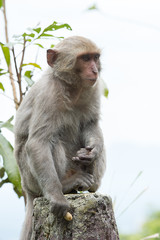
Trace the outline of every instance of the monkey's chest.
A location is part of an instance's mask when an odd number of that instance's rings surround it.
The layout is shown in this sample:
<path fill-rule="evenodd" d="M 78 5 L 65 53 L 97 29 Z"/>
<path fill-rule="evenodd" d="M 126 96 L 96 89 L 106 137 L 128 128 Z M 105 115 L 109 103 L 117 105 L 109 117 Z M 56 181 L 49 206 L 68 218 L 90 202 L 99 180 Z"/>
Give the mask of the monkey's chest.
<path fill-rule="evenodd" d="M 64 152 L 67 159 L 72 159 L 72 157 L 76 156 L 77 151 L 81 148 L 84 147 L 85 147 L 84 140 L 83 131 L 87 121 L 88 123 L 90 119 L 86 119 L 86 116 L 88 116 L 88 114 L 84 116 L 84 112 L 76 109 L 75 111 L 69 112 L 64 113 L 66 114 L 61 114 L 61 118 L 58 122 L 60 123 L 58 130 L 57 136 L 56 136 L 58 144 L 59 142 Z"/>
<path fill-rule="evenodd" d="M 61 133 L 59 139 L 65 151 L 66 156 L 68 157 L 72 156 L 73 157 L 76 152 L 82 147 L 83 143 L 82 139 L 82 134 L 80 128 L 77 128 L 75 125 L 75 128 L 71 127 L 68 126 L 67 128 L 63 129 L 63 133 Z"/>

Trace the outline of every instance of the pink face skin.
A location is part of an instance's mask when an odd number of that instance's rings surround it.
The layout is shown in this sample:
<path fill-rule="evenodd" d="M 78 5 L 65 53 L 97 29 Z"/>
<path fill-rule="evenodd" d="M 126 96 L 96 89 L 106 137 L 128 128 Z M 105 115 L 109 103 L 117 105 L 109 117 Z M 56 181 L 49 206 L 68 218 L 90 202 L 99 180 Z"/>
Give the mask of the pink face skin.
<path fill-rule="evenodd" d="M 78 56 L 75 68 L 77 73 L 78 73 L 83 82 L 84 85 L 87 86 L 93 86 L 96 81 L 99 75 L 100 69 L 100 63 L 99 59 L 100 55 L 99 53 L 85 53 L 87 54 L 83 54 L 79 56 Z"/>
<path fill-rule="evenodd" d="M 87 52 L 82 54 L 77 57 L 76 63 L 74 67 L 74 70 L 79 77 L 80 77 L 82 84 L 83 87 L 90 87 L 94 85 L 99 75 L 100 69 L 101 69 L 100 64 L 100 59 L 99 61 L 100 55 L 100 54 L 96 52 Z M 58 52 L 57 51 L 53 49 L 49 49 L 48 51 L 47 49 L 47 62 L 52 68 L 58 56 Z"/>

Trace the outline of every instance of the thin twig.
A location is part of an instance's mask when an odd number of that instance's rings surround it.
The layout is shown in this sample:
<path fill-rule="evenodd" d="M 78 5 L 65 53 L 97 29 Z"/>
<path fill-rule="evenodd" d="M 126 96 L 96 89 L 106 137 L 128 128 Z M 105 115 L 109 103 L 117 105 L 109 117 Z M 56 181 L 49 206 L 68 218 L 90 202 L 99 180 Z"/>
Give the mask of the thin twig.
<path fill-rule="evenodd" d="M 17 78 L 18 82 L 17 80 L 18 83 L 19 89 L 20 98 L 19 103 L 19 106 L 21 102 L 23 97 L 22 94 L 21 78 L 20 73 L 18 71 L 17 63 L 15 54 L 14 47 L 12 49 L 13 56 L 15 67 Z"/>
<path fill-rule="evenodd" d="M 12 89 L 14 100 L 16 110 L 17 110 L 19 105 L 18 106 L 18 101 L 16 89 L 13 77 L 11 76 L 13 76 L 11 62 L 8 67 L 9 77 L 11 83 Z M 3 0 L 3 11 L 5 26 L 5 33 L 6 43 L 9 43 L 8 30 L 8 26 L 6 12 L 5 0 Z"/>
<path fill-rule="evenodd" d="M 12 47 L 13 58 L 14 60 L 15 68 L 18 81 L 19 83 L 19 74 L 17 65 L 16 58 L 15 54 L 14 47 Z"/>
<path fill-rule="evenodd" d="M 24 40 L 22 53 L 21 64 L 20 62 L 19 73 L 21 79 L 21 77 L 22 67 L 24 59 L 25 50 L 26 46 L 26 41 L 24 36 Z"/>
<path fill-rule="evenodd" d="M 22 77 L 22 67 L 24 59 L 24 57 L 26 46 L 26 41 L 24 36 L 24 40 L 23 47 L 21 60 L 19 68 L 19 91 L 20 97 L 20 101 L 19 105 L 21 103 L 23 99 L 22 86 L 22 79 L 21 81 Z"/>

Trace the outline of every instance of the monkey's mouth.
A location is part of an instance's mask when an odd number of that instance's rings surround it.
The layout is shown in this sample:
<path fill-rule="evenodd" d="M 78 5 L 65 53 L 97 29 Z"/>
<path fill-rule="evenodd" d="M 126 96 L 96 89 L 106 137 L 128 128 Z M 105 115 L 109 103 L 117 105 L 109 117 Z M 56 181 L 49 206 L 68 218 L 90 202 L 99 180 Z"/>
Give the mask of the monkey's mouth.
<path fill-rule="evenodd" d="M 88 79 L 89 82 L 94 83 L 96 82 L 97 78 L 92 78 Z"/>
<path fill-rule="evenodd" d="M 88 81 L 87 85 L 90 87 L 94 86 L 96 82 L 97 78 L 92 79 L 94 78 L 90 79 L 87 79 L 87 83 Z"/>

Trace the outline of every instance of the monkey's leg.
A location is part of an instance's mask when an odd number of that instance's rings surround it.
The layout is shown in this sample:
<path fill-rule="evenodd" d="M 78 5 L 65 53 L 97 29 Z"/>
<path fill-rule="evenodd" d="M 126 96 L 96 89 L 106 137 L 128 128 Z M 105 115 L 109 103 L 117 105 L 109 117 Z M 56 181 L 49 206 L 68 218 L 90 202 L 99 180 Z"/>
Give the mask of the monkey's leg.
<path fill-rule="evenodd" d="M 33 203 L 34 197 L 31 195 L 27 193 L 26 192 L 27 199 L 26 212 L 25 217 L 25 221 L 24 221 L 20 237 L 20 240 L 29 240 L 31 239 L 32 227 L 32 221 L 33 207 Z"/>

